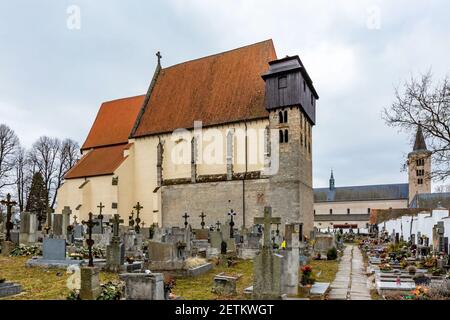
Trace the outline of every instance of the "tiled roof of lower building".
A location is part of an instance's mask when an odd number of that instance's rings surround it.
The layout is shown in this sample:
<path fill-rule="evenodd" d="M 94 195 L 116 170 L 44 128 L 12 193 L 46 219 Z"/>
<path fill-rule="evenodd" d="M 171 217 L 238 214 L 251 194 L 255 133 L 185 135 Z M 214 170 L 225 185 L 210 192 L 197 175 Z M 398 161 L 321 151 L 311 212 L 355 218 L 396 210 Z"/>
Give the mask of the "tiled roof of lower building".
<path fill-rule="evenodd" d="M 314 188 L 314 202 L 332 202 L 355 201 L 391 200 L 397 200 L 408 199 L 409 185 L 405 183 L 403 184 L 391 184 L 377 185 L 357 186 L 337 187 L 333 189 L 327 188 Z"/>
<path fill-rule="evenodd" d="M 90 151 L 85 155 L 69 170 L 65 176 L 65 179 L 83 178 L 88 177 L 106 175 L 112 175 L 114 172 L 126 158 L 123 151 L 130 147 L 131 144 L 122 144 L 120 145 L 96 148 Z"/>
<path fill-rule="evenodd" d="M 411 202 L 410 207 L 413 208 L 424 208 L 435 209 L 439 207 L 444 207 L 442 208 L 450 209 L 450 192 L 445 193 L 425 193 L 416 195 Z"/>

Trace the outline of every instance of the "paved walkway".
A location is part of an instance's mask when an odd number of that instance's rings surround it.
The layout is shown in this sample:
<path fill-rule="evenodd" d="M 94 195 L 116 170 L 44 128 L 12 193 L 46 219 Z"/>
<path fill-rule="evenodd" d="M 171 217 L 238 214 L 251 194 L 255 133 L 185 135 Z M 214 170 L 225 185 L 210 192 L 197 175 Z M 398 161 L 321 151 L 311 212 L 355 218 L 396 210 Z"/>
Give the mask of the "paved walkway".
<path fill-rule="evenodd" d="M 328 296 L 328 300 L 371 300 L 370 291 L 367 276 L 365 275 L 363 258 L 360 250 L 357 246 L 351 245 L 347 245 L 344 250 L 344 254 L 341 258 L 335 280 L 330 285 L 331 290 Z"/>

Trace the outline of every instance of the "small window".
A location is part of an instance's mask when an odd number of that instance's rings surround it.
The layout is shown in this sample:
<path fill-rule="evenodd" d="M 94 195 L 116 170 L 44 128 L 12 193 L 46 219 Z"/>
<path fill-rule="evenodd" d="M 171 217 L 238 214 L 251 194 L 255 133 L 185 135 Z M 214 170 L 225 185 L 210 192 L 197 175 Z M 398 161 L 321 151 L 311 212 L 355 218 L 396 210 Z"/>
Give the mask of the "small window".
<path fill-rule="evenodd" d="M 287 143 L 289 141 L 288 136 L 288 131 L 287 128 L 284 132 L 284 142 Z"/>
<path fill-rule="evenodd" d="M 350 214 L 350 208 L 347 208 L 347 214 Z"/>
<path fill-rule="evenodd" d="M 279 130 L 279 143 L 283 143 L 284 141 L 284 135 L 282 130 Z"/>
<path fill-rule="evenodd" d="M 368 215 L 369 214 L 371 213 L 371 209 L 369 207 L 367 210 Z"/>
<path fill-rule="evenodd" d="M 423 179 L 421 178 L 418 179 L 418 184 L 421 185 L 423 184 Z"/>
<path fill-rule="evenodd" d="M 316 215 L 316 210 L 314 210 L 314 215 Z"/>
<path fill-rule="evenodd" d="M 288 112 L 286 109 L 284 112 L 284 118 L 283 116 L 284 120 L 284 123 L 287 123 L 288 121 Z"/>
<path fill-rule="evenodd" d="M 279 89 L 284 88 L 288 87 L 287 86 L 287 77 L 285 76 L 283 76 L 278 78 L 278 87 Z"/>
<path fill-rule="evenodd" d="M 306 91 L 306 82 L 304 79 L 303 84 L 303 89 L 305 93 Z"/>
<path fill-rule="evenodd" d="M 329 209 L 329 214 L 333 214 L 333 210 L 331 209 Z"/>
<path fill-rule="evenodd" d="M 311 105 L 315 104 L 314 103 L 313 93 L 312 95 L 311 93 Z"/>
<path fill-rule="evenodd" d="M 280 110 L 279 113 L 279 123 L 283 123 L 283 121 L 284 123 L 283 114 Z"/>

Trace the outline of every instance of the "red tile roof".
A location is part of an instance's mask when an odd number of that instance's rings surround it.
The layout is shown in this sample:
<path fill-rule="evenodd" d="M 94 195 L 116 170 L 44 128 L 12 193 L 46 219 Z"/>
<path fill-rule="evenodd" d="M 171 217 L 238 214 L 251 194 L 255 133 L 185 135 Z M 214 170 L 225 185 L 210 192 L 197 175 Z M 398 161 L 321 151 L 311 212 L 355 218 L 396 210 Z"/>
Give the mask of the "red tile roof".
<path fill-rule="evenodd" d="M 82 149 L 87 149 L 95 147 L 127 143 L 129 136 L 145 97 L 144 95 L 103 102 L 101 106 L 96 118 L 87 138 L 82 147 Z"/>
<path fill-rule="evenodd" d="M 233 122 L 248 119 L 264 118 L 268 116 L 264 103 L 265 85 L 261 75 L 268 70 L 268 62 L 277 59 L 272 40 L 262 42 L 206 57 L 186 62 L 162 69 L 159 75 L 143 114 L 139 121 L 134 137 L 142 136 L 172 131 L 178 128 L 192 128 L 195 120 L 202 121 L 204 126 Z"/>
<path fill-rule="evenodd" d="M 122 162 L 127 158 L 123 156 L 124 150 L 128 149 L 132 144 L 122 144 L 119 145 L 95 148 L 82 157 L 76 164 L 76 165 L 69 170 L 65 176 L 65 179 L 69 179 L 80 178 L 113 174 Z"/>

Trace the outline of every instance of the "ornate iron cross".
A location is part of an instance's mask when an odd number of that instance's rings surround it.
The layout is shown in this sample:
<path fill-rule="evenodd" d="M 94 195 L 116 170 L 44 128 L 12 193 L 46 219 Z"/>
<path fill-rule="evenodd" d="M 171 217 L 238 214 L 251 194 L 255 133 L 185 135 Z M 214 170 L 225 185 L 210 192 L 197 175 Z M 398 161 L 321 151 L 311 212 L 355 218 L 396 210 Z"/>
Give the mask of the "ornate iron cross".
<path fill-rule="evenodd" d="M 129 217 L 129 227 L 133 228 L 131 227 L 133 227 L 135 222 L 134 219 L 134 212 L 132 209 L 131 214 Z"/>
<path fill-rule="evenodd" d="M 87 226 L 88 232 L 88 238 L 86 241 L 89 251 L 89 261 L 88 265 L 89 267 L 93 267 L 94 266 L 93 262 L 92 247 L 94 244 L 94 240 L 92 240 L 92 231 L 93 227 L 99 224 L 98 222 L 94 222 L 92 218 L 93 218 L 93 216 L 92 212 L 89 212 L 89 220 L 87 221 L 82 220 L 82 224 Z"/>
<path fill-rule="evenodd" d="M 11 222 L 12 212 L 12 207 L 16 205 L 18 203 L 14 201 L 11 201 L 11 197 L 10 193 L 8 193 L 6 199 L 1 201 L 1 204 L 5 205 L 7 207 L 7 211 L 6 230 L 7 231 L 6 234 L 5 241 L 11 241 L 11 236 L 9 231 L 13 229 L 13 223 Z"/>
<path fill-rule="evenodd" d="M 140 210 L 143 209 L 143 205 L 142 207 L 138 201 L 137 204 L 133 207 L 136 211 L 136 217 L 135 221 L 136 223 L 135 229 L 136 233 L 140 233 L 140 227 L 139 225 L 141 221 L 140 216 Z"/>
<path fill-rule="evenodd" d="M 101 232 L 103 235 L 103 220 L 104 216 L 102 214 L 102 209 L 106 207 L 101 203 L 103 202 L 100 202 L 99 206 L 96 207 L 99 208 L 99 215 L 97 217 L 100 221 L 100 226 Z"/>
<path fill-rule="evenodd" d="M 230 226 L 230 238 L 233 238 L 234 236 L 234 226 L 235 224 L 233 218 L 236 214 L 233 209 L 230 209 L 230 212 L 228 212 L 228 217 L 229 215 L 231 219 L 229 224 Z"/>
<path fill-rule="evenodd" d="M 185 222 L 184 223 L 186 229 L 188 225 L 187 219 L 190 217 L 187 213 L 186 211 L 185 213 L 182 217 L 184 218 Z"/>
<path fill-rule="evenodd" d="M 206 216 L 202 211 L 201 215 L 198 216 L 201 218 L 201 229 L 204 229 L 205 224 L 204 219 Z"/>

